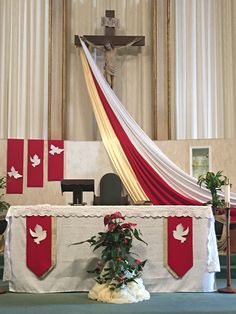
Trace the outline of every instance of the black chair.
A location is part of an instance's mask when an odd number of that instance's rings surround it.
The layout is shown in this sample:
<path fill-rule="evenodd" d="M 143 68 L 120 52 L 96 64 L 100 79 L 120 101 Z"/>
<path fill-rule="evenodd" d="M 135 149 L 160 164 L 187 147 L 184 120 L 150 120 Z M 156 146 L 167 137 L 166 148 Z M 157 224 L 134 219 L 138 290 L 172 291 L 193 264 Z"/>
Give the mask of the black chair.
<path fill-rule="evenodd" d="M 120 177 L 113 173 L 107 173 L 101 178 L 100 183 L 100 196 L 98 196 L 94 195 L 94 200 L 93 204 L 96 205 L 128 205 L 129 203 L 128 199 L 128 195 L 123 196 L 123 187 Z"/>

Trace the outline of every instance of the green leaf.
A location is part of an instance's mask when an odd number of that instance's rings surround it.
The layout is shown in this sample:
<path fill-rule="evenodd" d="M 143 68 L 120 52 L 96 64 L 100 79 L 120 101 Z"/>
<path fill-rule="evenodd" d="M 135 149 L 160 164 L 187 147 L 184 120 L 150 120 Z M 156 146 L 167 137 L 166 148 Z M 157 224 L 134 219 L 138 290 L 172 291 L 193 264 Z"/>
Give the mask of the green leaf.
<path fill-rule="evenodd" d="M 133 232 L 134 237 L 138 240 L 146 244 L 147 245 L 148 245 L 141 237 L 140 239 L 139 233 L 137 229 L 134 229 Z"/>

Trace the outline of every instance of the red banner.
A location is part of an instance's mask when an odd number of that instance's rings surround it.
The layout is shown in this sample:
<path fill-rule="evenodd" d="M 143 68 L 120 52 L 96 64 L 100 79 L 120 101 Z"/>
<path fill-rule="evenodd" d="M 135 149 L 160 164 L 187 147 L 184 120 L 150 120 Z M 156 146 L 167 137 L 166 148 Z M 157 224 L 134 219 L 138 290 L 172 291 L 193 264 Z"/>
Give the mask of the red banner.
<path fill-rule="evenodd" d="M 170 272 L 176 277 L 183 277 L 186 273 L 193 265 L 193 246 L 192 242 L 193 238 L 192 227 L 192 217 L 168 217 L 167 222 L 167 258 L 166 265 Z"/>
<path fill-rule="evenodd" d="M 48 143 L 48 181 L 59 181 L 63 180 L 64 176 L 64 141 L 62 140 L 49 140 Z"/>
<path fill-rule="evenodd" d="M 8 139 L 7 144 L 7 182 L 6 193 L 11 194 L 22 194 L 23 192 L 23 166 L 24 144 L 24 140 L 22 139 Z"/>
<path fill-rule="evenodd" d="M 52 221 L 53 217 L 43 216 L 31 216 L 26 218 L 26 262 L 27 266 L 37 277 L 41 277 L 47 273 L 54 266 L 53 245 L 53 239 L 52 235 L 53 235 Z"/>
<path fill-rule="evenodd" d="M 27 186 L 30 187 L 43 187 L 43 179 L 44 159 L 44 141 L 42 140 L 28 140 L 28 150 L 27 171 Z"/>

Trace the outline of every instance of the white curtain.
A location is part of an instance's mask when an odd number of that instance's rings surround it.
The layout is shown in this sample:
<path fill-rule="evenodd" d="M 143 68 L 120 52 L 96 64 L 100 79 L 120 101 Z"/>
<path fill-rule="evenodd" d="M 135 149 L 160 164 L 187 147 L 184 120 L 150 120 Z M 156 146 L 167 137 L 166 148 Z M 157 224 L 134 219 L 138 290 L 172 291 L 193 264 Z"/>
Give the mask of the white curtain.
<path fill-rule="evenodd" d="M 0 102 L 0 138 L 47 138 L 48 94 L 48 11 L 49 7 L 48 0 L 1 0 L 0 3 Z"/>
<path fill-rule="evenodd" d="M 176 0 L 176 99 L 176 129 L 177 139 L 206 138 L 232 138 L 236 137 L 236 108 L 235 104 L 236 86 L 236 61 L 235 57 L 236 51 L 236 0 Z"/>
<path fill-rule="evenodd" d="M 141 47 L 128 47 L 119 49 L 117 57 L 117 72 L 115 85 L 114 89 L 119 98 L 137 122 L 145 131 L 148 135 L 152 135 L 152 126 L 150 122 L 152 120 L 151 87 L 151 34 L 152 36 L 151 23 L 152 13 L 151 11 L 152 1 L 148 0 L 88 0 L 84 1 L 70 0 L 66 1 L 67 9 L 67 72 L 66 109 L 66 119 L 65 123 L 66 127 L 66 139 L 83 140 L 97 140 L 99 137 L 88 94 L 85 84 L 80 58 L 78 52 L 74 45 L 74 35 L 104 35 L 104 29 L 101 25 L 101 17 L 105 15 L 105 10 L 115 10 L 115 16 L 120 19 L 120 28 L 115 31 L 117 35 L 145 35 L 145 46 Z M 95 49 L 91 51 L 102 72 L 104 63 L 103 54 Z"/>

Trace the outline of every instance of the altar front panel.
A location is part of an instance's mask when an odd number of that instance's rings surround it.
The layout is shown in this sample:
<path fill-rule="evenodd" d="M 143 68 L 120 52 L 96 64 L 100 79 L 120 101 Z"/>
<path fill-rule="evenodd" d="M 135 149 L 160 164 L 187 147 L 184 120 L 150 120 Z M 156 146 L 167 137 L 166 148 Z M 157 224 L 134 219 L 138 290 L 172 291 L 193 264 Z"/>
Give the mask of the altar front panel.
<path fill-rule="evenodd" d="M 93 252 L 88 243 L 77 245 L 70 245 L 75 242 L 83 241 L 104 230 L 103 217 L 118 210 L 127 217 L 127 221 L 137 223 L 148 246 L 138 241 L 134 240 L 133 252 L 137 253 L 141 260 L 147 259 L 142 278 L 147 290 L 151 292 L 171 292 L 175 291 L 198 292 L 210 292 L 215 290 L 215 272 L 220 270 L 214 227 L 214 219 L 209 208 L 201 206 L 192 207 L 188 206 L 150 206 L 146 207 L 140 206 L 104 206 L 94 207 L 85 206 L 81 207 L 57 206 L 38 206 L 30 207 L 18 206 L 10 208 L 7 217 L 9 223 L 6 235 L 5 257 L 4 280 L 9 280 L 10 291 L 19 292 L 53 292 L 88 291 L 94 284 L 94 275 L 86 272 L 94 266 L 94 260 L 99 259 L 99 251 Z M 26 267 L 26 240 L 25 219 L 27 215 L 53 216 L 57 219 L 56 265 L 47 276 L 40 280 Z M 193 218 L 193 266 L 182 279 L 175 279 L 164 266 L 163 261 L 164 251 L 163 242 L 163 224 L 167 216 L 189 216 Z"/>

